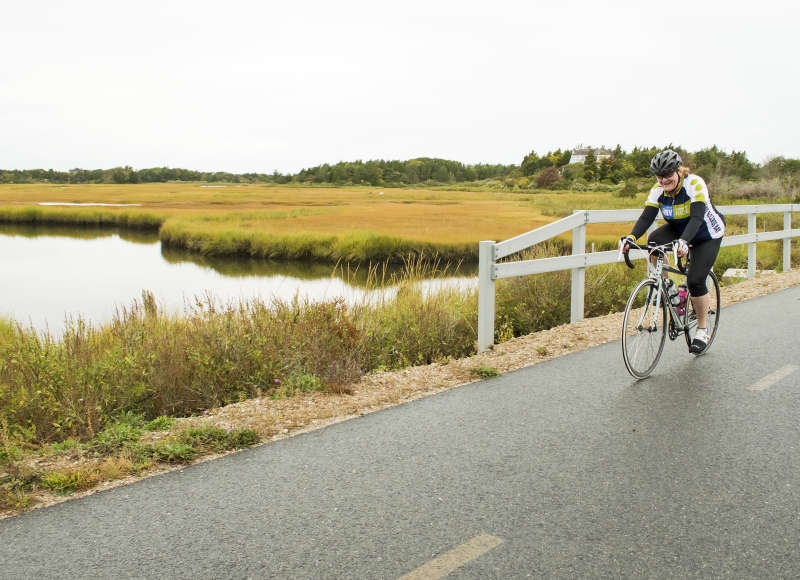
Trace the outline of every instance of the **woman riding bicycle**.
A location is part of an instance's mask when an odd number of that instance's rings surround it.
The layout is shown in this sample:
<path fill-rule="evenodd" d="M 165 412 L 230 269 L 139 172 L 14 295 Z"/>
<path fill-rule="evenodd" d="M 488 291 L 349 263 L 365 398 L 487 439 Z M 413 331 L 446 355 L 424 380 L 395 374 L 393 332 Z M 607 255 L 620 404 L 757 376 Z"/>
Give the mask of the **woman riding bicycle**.
<path fill-rule="evenodd" d="M 650 226 L 658 215 L 659 208 L 666 223 L 653 231 L 648 237 L 648 242 L 664 244 L 677 240 L 677 253 L 681 258 L 687 255 L 692 243 L 692 255 L 687 276 L 687 282 L 692 304 L 697 315 L 697 331 L 689 351 L 696 354 L 702 353 L 708 344 L 709 334 L 707 329 L 709 304 L 708 290 L 705 281 L 718 255 L 725 229 L 725 217 L 713 206 L 705 180 L 682 166 L 682 160 L 677 152 L 668 149 L 655 155 L 651 160 L 650 172 L 657 177 L 657 184 L 651 190 L 642 213 L 629 235 L 622 238 L 623 251 L 627 252 L 630 244 L 642 235 Z"/>

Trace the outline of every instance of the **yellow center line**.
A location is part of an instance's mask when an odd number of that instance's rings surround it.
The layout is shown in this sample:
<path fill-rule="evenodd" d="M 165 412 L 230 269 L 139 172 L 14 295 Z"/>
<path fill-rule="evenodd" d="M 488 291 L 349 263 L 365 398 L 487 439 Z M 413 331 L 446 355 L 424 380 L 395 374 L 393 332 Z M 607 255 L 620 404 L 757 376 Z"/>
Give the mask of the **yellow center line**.
<path fill-rule="evenodd" d="M 400 580 L 436 580 L 446 576 L 458 568 L 478 558 L 503 542 L 500 538 L 486 534 L 482 534 L 473 538 L 467 542 L 440 556 L 409 573 L 401 577 Z"/>
<path fill-rule="evenodd" d="M 748 390 L 753 391 L 761 391 L 766 389 L 798 370 L 797 366 L 790 364 L 788 364 L 758 381 L 749 387 Z"/>

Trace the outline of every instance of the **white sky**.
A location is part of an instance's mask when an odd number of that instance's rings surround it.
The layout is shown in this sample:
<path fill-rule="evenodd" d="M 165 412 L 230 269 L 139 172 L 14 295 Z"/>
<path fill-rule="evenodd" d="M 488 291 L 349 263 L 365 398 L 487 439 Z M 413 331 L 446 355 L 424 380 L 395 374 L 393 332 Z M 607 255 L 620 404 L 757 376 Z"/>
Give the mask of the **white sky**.
<path fill-rule="evenodd" d="M 715 144 L 726 150 L 745 150 L 752 161 L 761 162 L 776 154 L 800 159 L 798 28 L 800 3 L 789 0 L 738 1 L 552 0 L 419 1 L 339 0 L 335 1 L 145 0 L 139 2 L 27 0 L 4 3 L 0 18 L 0 168 L 105 168 L 128 164 L 136 168 L 167 166 L 212 171 L 291 172 L 328 162 L 432 156 L 470 163 L 520 163 L 525 154 L 581 145 L 635 147 L 674 143 L 693 151 Z"/>

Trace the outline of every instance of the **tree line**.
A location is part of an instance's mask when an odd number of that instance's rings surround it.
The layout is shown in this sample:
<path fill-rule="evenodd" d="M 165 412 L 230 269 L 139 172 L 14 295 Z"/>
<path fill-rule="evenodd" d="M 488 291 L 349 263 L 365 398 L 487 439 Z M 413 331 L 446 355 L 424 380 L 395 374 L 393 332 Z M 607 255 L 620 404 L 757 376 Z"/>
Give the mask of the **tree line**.
<path fill-rule="evenodd" d="M 283 174 L 276 171 L 270 174 L 254 173 L 205 172 L 178 168 L 159 167 L 136 170 L 129 166 L 90 170 L 78 168 L 64 171 L 38 169 L 22 170 L 0 170 L 0 183 L 31 183 L 44 182 L 65 184 L 95 183 L 128 184 L 182 181 L 285 184 L 289 182 L 342 185 L 363 184 L 374 185 L 395 184 L 400 185 L 439 182 L 443 183 L 476 181 L 507 176 L 515 169 L 516 165 L 486 164 L 467 165 L 456 161 L 431 158 L 417 158 L 405 161 L 387 161 L 381 160 L 341 162 L 334 165 L 326 164 L 302 170 L 295 174 Z"/>
<path fill-rule="evenodd" d="M 800 176 L 800 160 L 775 157 L 762 166 L 752 163 L 743 151 L 726 152 L 715 145 L 692 153 L 679 146 L 651 147 L 635 147 L 629 153 L 617 145 L 610 155 L 599 158 L 591 147 L 584 162 L 570 164 L 572 151 L 559 149 L 540 155 L 533 151 L 524 156 L 520 164 L 465 164 L 456 161 L 424 157 L 407 160 L 378 160 L 343 162 L 314 166 L 295 173 L 253 173 L 207 172 L 178 168 L 160 167 L 137 170 L 129 166 L 92 170 L 77 168 L 66 171 L 56 171 L 52 169 L 0 170 L 0 183 L 46 183 L 69 184 L 95 183 L 126 184 L 186 181 L 241 183 L 400 186 L 463 183 L 512 178 L 533 180 L 538 187 L 567 186 L 576 181 L 616 184 L 634 178 L 649 177 L 649 161 L 657 152 L 669 147 L 679 152 L 687 165 L 701 175 L 734 176 L 744 180 L 766 177 Z"/>
<path fill-rule="evenodd" d="M 609 156 L 598 159 L 595 149 L 590 148 L 582 167 L 577 168 L 577 176 L 573 171 L 572 178 L 580 177 L 588 181 L 608 181 L 615 183 L 634 177 L 650 177 L 649 167 L 652 157 L 658 152 L 668 148 L 675 150 L 680 154 L 685 164 L 697 172 L 709 174 L 714 172 L 747 180 L 757 177 L 758 170 L 763 168 L 749 160 L 744 151 L 726 152 L 715 146 L 694 152 L 690 152 L 681 147 L 670 144 L 663 147 L 635 148 L 628 153 L 618 145 Z M 520 166 L 523 175 L 528 176 L 539 174 L 550 167 L 561 168 L 570 162 L 570 151 L 557 151 L 538 156 L 534 150 L 524 158 Z M 774 174 L 785 175 L 800 173 L 800 160 L 795 160 L 776 157 L 763 166 Z"/>

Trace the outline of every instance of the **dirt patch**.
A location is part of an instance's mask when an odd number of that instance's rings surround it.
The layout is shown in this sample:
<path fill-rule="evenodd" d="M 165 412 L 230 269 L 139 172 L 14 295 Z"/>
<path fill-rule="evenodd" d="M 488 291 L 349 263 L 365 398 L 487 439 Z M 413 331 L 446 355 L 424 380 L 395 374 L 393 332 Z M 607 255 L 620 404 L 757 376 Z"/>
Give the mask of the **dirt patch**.
<path fill-rule="evenodd" d="M 284 399 L 257 398 L 220 408 L 212 409 L 200 416 L 177 420 L 173 430 L 198 425 L 210 425 L 222 428 L 252 428 L 266 442 L 288 437 L 480 380 L 477 369 L 495 369 L 500 374 L 619 339 L 622 313 L 615 313 L 561 326 L 522 337 L 497 345 L 491 350 L 466 358 L 411 368 L 395 372 L 378 372 L 367 375 L 351 387 L 351 394 L 336 395 L 320 393 L 296 396 Z M 722 288 L 722 305 L 728 305 L 800 284 L 800 270 L 786 273 L 767 275 Z M 153 475 L 187 467 L 162 464 L 141 476 L 132 476 L 101 483 L 93 489 L 63 497 L 37 491 L 34 497 L 36 508 L 91 494 L 101 490 L 128 484 Z M 59 467 L 78 467 L 90 461 L 76 454 L 48 461 L 57 461 Z M 203 456 L 192 463 L 197 463 L 217 458 L 220 454 Z M 8 512 L 0 512 L 0 519 L 15 514 Z"/>

